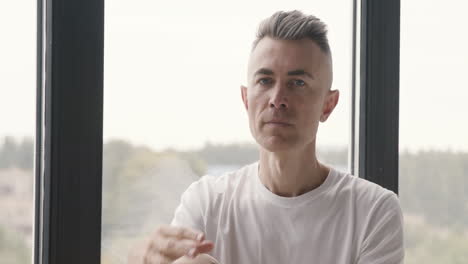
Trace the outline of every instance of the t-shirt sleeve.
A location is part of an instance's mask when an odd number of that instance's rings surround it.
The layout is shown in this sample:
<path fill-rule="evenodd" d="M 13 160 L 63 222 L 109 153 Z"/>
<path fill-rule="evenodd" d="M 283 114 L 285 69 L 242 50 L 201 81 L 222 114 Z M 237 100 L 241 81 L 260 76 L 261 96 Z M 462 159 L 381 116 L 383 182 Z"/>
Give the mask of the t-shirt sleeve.
<path fill-rule="evenodd" d="M 184 192 L 181 196 L 180 203 L 175 210 L 173 218 L 170 225 L 175 226 L 181 226 L 188 227 L 205 232 L 204 215 L 204 208 L 207 208 L 203 201 L 207 201 L 202 196 L 207 194 L 203 194 L 202 184 L 199 179 L 199 181 L 193 182 Z"/>
<path fill-rule="evenodd" d="M 397 195 L 392 192 L 388 192 L 380 199 L 370 211 L 368 223 L 363 241 L 358 258 L 357 264 L 402 264 L 404 259 L 403 217 L 402 211 L 400 205 Z"/>

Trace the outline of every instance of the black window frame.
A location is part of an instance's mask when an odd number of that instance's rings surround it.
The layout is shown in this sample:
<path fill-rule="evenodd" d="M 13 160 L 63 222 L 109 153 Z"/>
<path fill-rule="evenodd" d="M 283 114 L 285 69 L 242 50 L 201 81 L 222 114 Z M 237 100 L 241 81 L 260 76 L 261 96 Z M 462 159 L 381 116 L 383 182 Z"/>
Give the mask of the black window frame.
<path fill-rule="evenodd" d="M 104 0 L 38 0 L 37 53 L 37 97 L 35 167 L 35 195 L 34 245 L 33 264 L 86 263 L 100 263 L 101 235 L 103 92 L 104 20 Z M 398 135 L 400 0 L 354 0 L 352 108 L 350 159 L 351 172 L 357 175 L 398 193 Z"/>
<path fill-rule="evenodd" d="M 102 155 L 103 99 L 104 0 L 38 0 L 38 21 L 37 102 L 35 185 L 35 215 L 33 260 L 35 264 L 84 263 L 100 263 L 101 229 Z"/>
<path fill-rule="evenodd" d="M 355 173 L 360 177 L 378 184 L 398 194 L 399 172 L 399 72 L 400 50 L 400 0 L 363 0 L 355 2 L 355 16 L 359 11 L 360 25 L 359 31 L 360 35 L 359 42 L 356 46 L 354 58 L 355 62 L 355 78 L 359 80 L 353 83 L 360 89 L 353 89 L 354 106 L 353 129 L 354 133 L 352 139 L 358 139 L 352 146 L 354 153 L 352 160 L 355 167 Z"/>

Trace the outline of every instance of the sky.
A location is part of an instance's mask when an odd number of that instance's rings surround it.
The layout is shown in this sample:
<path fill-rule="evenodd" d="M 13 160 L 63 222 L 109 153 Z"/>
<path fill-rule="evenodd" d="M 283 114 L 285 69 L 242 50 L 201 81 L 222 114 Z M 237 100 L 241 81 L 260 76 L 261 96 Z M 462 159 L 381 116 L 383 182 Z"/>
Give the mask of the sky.
<path fill-rule="evenodd" d="M 340 89 L 340 102 L 328 121 L 319 126 L 318 146 L 348 146 L 350 130 L 350 107 L 352 27 L 352 1 L 231 1 L 160 1 L 138 0 L 131 1 L 114 0 L 106 2 L 105 18 L 104 83 L 104 141 L 119 138 L 157 149 L 171 148 L 187 149 L 199 147 L 206 142 L 218 143 L 253 142 L 248 126 L 247 116 L 242 104 L 239 86 L 244 84 L 249 50 L 259 22 L 276 11 L 298 9 L 321 18 L 328 26 L 334 65 L 334 81 L 332 89 Z M 468 10 L 467 1 L 432 1 L 414 0 L 401 2 L 400 131 L 400 150 L 419 150 L 434 149 L 468 151 L 468 121 L 466 117 L 468 96 L 468 49 L 468 37 L 463 10 Z M 0 6 L 0 31 L 2 35 L 0 47 L 0 138 L 6 135 L 18 137 L 34 135 L 35 121 L 36 1 L 1 1 Z"/>

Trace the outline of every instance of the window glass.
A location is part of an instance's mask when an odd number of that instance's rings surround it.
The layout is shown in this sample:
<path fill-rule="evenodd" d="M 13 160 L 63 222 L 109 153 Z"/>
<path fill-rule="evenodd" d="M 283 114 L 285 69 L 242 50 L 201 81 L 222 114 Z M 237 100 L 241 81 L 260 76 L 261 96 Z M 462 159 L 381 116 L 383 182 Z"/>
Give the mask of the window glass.
<path fill-rule="evenodd" d="M 154 1 L 106 1 L 105 22 L 104 132 L 103 178 L 102 263 L 126 263 L 133 246 L 146 237 L 161 224 L 170 222 L 181 195 L 191 182 L 196 181 L 204 174 L 218 175 L 241 167 L 258 159 L 257 147 L 250 133 L 247 116 L 241 100 L 240 85 L 245 84 L 246 69 L 249 52 L 259 22 L 279 10 L 298 9 L 308 14 L 314 14 L 328 24 L 330 45 L 333 53 L 334 69 L 333 89 L 340 89 L 340 102 L 329 120 L 320 127 L 317 141 L 319 158 L 326 163 L 344 171 L 348 170 L 349 113 L 351 84 L 352 18 L 352 1 L 233 1 L 229 2 L 205 1 L 160 2 Z"/>
<path fill-rule="evenodd" d="M 36 1 L 0 1 L 0 31 L 2 37 L 0 43 L 0 190 L 0 263 L 17 264 L 31 263 L 32 248 L 33 200 L 33 176 L 35 117 L 36 71 Z"/>
<path fill-rule="evenodd" d="M 466 76 L 468 65 L 468 40 L 466 16 L 465 12 L 468 8 L 467 1 L 448 0 L 443 2 L 437 1 L 414 0 L 401 2 L 401 16 L 400 133 L 400 197 L 404 213 L 405 229 L 406 263 L 468 263 L 468 127 L 467 116 L 468 83 Z"/>

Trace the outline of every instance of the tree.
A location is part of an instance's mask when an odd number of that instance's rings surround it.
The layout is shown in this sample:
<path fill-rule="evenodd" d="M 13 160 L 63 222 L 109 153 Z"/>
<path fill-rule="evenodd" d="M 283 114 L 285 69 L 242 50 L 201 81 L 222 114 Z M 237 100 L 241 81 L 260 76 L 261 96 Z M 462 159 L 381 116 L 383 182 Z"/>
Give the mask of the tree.
<path fill-rule="evenodd" d="M 24 138 L 22 142 L 17 147 L 15 163 L 16 166 L 22 169 L 32 169 L 34 164 L 34 141 L 30 138 Z"/>
<path fill-rule="evenodd" d="M 10 168 L 10 167 L 14 166 L 16 156 L 17 152 L 17 145 L 14 139 L 14 138 L 8 136 L 4 138 L 3 144 L 0 149 L 0 169 Z"/>

